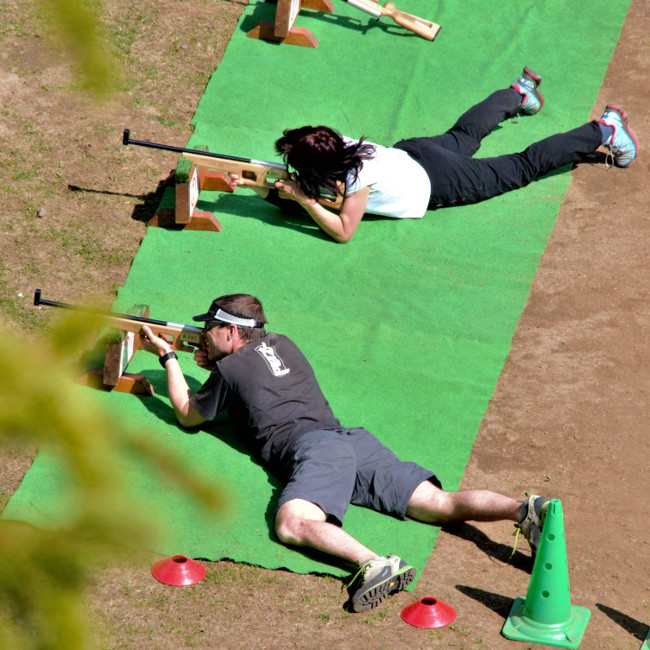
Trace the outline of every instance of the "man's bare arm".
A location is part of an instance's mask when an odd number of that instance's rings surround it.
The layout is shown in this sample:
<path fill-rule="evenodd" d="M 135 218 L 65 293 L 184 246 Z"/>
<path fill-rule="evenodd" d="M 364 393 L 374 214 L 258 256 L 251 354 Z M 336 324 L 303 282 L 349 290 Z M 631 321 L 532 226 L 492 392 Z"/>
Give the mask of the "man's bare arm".
<path fill-rule="evenodd" d="M 165 368 L 167 372 L 168 391 L 171 404 L 179 424 L 184 427 L 193 427 L 202 424 L 205 420 L 190 403 L 191 392 L 177 359 L 172 357 L 165 362 Z M 141 337 L 142 345 L 145 350 L 162 357 L 172 351 L 168 342 L 161 337 L 154 335 L 151 329 L 145 325 Z"/>

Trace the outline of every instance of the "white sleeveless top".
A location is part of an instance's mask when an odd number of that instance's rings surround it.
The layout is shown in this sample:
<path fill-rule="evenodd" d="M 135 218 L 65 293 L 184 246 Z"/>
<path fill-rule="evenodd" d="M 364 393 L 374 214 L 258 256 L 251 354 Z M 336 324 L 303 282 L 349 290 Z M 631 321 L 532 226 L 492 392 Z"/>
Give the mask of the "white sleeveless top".
<path fill-rule="evenodd" d="M 353 175 L 349 173 L 346 183 L 346 196 L 367 186 L 371 187 L 365 213 L 397 218 L 421 218 L 427 209 L 430 198 L 431 187 L 429 178 L 423 167 L 403 150 L 385 147 L 364 140 L 364 144 L 370 144 L 376 149 L 371 159 L 364 160 L 357 179 L 353 181 Z M 352 143 L 358 141 L 342 136 L 346 143 Z"/>

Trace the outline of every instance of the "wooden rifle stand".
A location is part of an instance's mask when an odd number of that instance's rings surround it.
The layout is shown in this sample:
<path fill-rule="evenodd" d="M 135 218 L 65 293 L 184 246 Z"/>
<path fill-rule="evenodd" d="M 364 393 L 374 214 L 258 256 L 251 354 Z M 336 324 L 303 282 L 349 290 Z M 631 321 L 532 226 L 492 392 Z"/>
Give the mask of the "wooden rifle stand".
<path fill-rule="evenodd" d="M 335 10 L 333 4 L 330 0 L 277 0 L 275 23 L 261 22 L 247 34 L 247 37 L 276 42 L 316 48 L 319 43 L 310 30 L 304 28 L 294 27 L 294 21 L 302 8 L 331 13 Z"/>
<path fill-rule="evenodd" d="M 139 336 L 132 332 L 121 331 L 119 339 L 106 342 L 106 349 L 104 367 L 89 368 L 79 380 L 82 385 L 101 390 L 114 391 L 140 395 L 149 396 L 154 394 L 154 388 L 142 374 L 127 373 L 125 370 L 135 351 L 142 348 Z M 136 305 L 128 312 L 134 315 L 147 318 L 149 314 L 149 307 L 145 305 Z M 111 336 L 110 332 L 107 336 Z"/>
<path fill-rule="evenodd" d="M 219 174 L 195 164 L 182 155 L 175 171 L 175 209 L 164 208 L 160 210 L 147 222 L 147 226 L 218 232 L 222 231 L 222 224 L 209 212 L 195 210 L 199 195 L 201 190 L 214 190 L 222 188 L 213 187 L 212 177 Z M 235 191 L 229 184 L 229 189 L 220 191 Z"/>

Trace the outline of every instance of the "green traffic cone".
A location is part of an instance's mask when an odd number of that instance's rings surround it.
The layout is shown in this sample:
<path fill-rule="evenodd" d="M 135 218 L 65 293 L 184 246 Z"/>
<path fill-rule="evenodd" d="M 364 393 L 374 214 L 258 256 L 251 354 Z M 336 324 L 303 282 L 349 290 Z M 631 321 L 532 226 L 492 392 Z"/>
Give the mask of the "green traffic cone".
<path fill-rule="evenodd" d="M 537 643 L 566 648 L 578 648 L 580 644 L 590 617 L 590 612 L 587 608 L 571 606 L 562 507 L 561 502 L 555 498 L 549 502 L 540 542 L 525 600 L 517 597 L 502 630 L 502 635 L 509 639 Z"/>

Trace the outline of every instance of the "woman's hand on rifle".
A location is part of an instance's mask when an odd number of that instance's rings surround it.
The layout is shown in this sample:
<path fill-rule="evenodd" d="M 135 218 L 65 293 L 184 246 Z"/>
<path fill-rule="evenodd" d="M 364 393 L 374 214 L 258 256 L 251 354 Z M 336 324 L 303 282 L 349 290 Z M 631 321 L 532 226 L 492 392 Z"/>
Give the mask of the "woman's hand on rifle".
<path fill-rule="evenodd" d="M 320 228 L 337 242 L 346 243 L 351 239 L 364 215 L 370 189 L 367 185 L 351 195 L 346 195 L 343 201 L 340 212 L 333 212 L 315 200 L 305 198 L 304 201 L 296 197 L 296 198 Z"/>
<path fill-rule="evenodd" d="M 228 173 L 228 177 L 232 184 L 239 186 L 244 186 L 252 190 L 262 198 L 264 199 L 268 196 L 269 190 L 267 187 L 261 187 L 256 185 L 252 185 L 248 184 L 236 174 Z"/>
<path fill-rule="evenodd" d="M 346 196 L 339 212 L 334 212 L 328 209 L 314 199 L 308 198 L 300 188 L 297 182 L 292 179 L 284 181 L 276 181 L 275 185 L 281 199 L 287 199 L 296 201 L 304 208 L 319 227 L 337 242 L 342 243 L 349 241 L 355 232 L 364 214 L 368 199 L 370 188 L 364 187 L 352 194 Z M 266 198 L 269 192 L 267 188 L 256 186 L 246 186 L 254 190 L 261 198 Z M 234 174 L 228 174 L 235 185 L 245 185 L 244 181 Z"/>
<path fill-rule="evenodd" d="M 285 181 L 276 181 L 275 186 L 280 192 L 284 193 L 287 197 L 300 203 L 303 205 L 306 203 L 315 203 L 316 201 L 307 197 L 300 188 L 298 184 L 295 180 L 287 180 Z"/>

